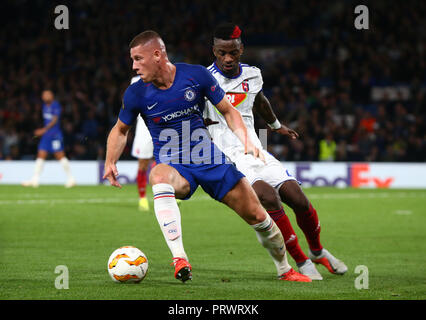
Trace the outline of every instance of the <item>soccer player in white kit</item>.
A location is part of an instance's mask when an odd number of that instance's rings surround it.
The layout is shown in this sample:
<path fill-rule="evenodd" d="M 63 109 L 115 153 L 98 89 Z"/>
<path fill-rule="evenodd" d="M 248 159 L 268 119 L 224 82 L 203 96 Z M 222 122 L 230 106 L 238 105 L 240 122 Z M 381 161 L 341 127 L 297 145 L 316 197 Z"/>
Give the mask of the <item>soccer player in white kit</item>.
<path fill-rule="evenodd" d="M 133 143 L 131 152 L 132 156 L 138 159 L 138 170 L 136 179 L 139 196 L 139 210 L 144 211 L 149 211 L 149 204 L 148 200 L 146 196 L 146 189 L 148 181 L 147 175 L 148 167 L 153 156 L 153 145 L 152 138 L 146 125 L 144 121 L 139 114 L 137 118 L 137 123 L 135 129 L 135 135 Z M 131 79 L 131 84 L 132 84 L 140 80 L 140 76 L 136 76 Z"/>
<path fill-rule="evenodd" d="M 224 118 L 218 110 L 207 100 L 204 115 L 207 122 L 209 131 L 214 142 L 230 159 L 248 179 L 264 207 L 279 227 L 284 237 L 287 249 L 290 254 L 296 262 L 300 273 L 307 275 L 313 280 L 322 280 L 321 274 L 317 271 L 313 262 L 324 265 L 332 274 L 344 274 L 347 270 L 346 265 L 332 255 L 320 244 L 320 225 L 317 213 L 301 189 L 298 182 L 281 163 L 265 150 L 255 132 L 254 125 L 253 109 L 264 118 L 270 128 L 279 133 L 294 139 L 298 138 L 298 134 L 294 131 L 281 124 L 274 114 L 269 102 L 262 92 L 263 79 L 259 68 L 240 63 L 240 58 L 243 52 L 243 45 L 241 41 L 241 30 L 235 24 L 226 23 L 217 27 L 214 34 L 213 52 L 217 60 L 207 68 L 216 79 L 225 92 L 232 105 L 240 112 L 247 128 L 249 137 L 265 156 L 266 164 L 246 153 L 242 144 L 227 126 Z M 281 202 L 285 203 L 295 211 L 297 223 L 304 233 L 309 245 L 309 253 L 307 257 L 300 247 L 297 237 L 288 218 L 285 213 Z"/>

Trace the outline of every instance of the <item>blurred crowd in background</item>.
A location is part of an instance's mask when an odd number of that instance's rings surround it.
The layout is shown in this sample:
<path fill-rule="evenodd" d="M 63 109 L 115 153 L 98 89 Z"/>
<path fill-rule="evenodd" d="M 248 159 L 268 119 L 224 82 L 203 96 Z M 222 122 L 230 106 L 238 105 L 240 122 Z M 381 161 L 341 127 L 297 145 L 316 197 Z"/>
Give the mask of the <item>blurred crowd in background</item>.
<path fill-rule="evenodd" d="M 264 80 L 264 92 L 279 119 L 300 134 L 300 140 L 291 140 L 272 132 L 268 136 L 268 150 L 282 161 L 399 161 L 422 162 L 426 160 L 426 19 L 426 1 L 365 1 L 369 11 L 369 30 L 357 30 L 354 26 L 356 1 L 228 1 L 224 0 L 208 1 L 132 1 L 78 0 L 60 3 L 68 6 L 70 18 L 68 30 L 56 30 L 54 26 L 55 15 L 52 3 L 36 0 L 1 1 L 0 14 L 2 21 L 0 51 L 0 160 L 34 159 L 39 139 L 33 136 L 33 130 L 43 126 L 40 95 L 43 89 L 52 89 L 62 107 L 61 123 L 64 135 L 67 155 L 71 160 L 85 160 L 104 159 L 106 138 L 117 118 L 123 93 L 133 75 L 128 45 L 133 36 L 146 29 L 157 30 L 163 38 L 171 61 L 210 65 L 214 58 L 211 50 L 213 29 L 221 22 L 232 21 L 241 26 L 245 52 L 241 61 L 261 68 Z M 133 137 L 131 133 L 122 159 L 132 159 L 130 152 Z M 256 127 L 267 127 L 260 117 L 256 117 Z"/>

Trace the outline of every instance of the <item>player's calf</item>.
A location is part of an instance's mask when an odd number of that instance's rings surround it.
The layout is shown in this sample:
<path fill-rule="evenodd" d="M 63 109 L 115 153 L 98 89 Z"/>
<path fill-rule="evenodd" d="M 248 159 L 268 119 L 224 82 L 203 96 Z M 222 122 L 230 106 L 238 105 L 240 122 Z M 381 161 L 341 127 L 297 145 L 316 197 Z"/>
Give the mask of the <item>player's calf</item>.
<path fill-rule="evenodd" d="M 191 271 L 191 267 L 187 261 L 188 259 L 184 249 L 182 238 L 181 217 L 179 208 L 176 202 L 174 189 L 170 184 L 162 183 L 152 185 L 154 204 L 154 211 L 165 240 L 174 258 L 175 272 L 175 278 L 184 281 L 188 280 L 192 276 Z"/>

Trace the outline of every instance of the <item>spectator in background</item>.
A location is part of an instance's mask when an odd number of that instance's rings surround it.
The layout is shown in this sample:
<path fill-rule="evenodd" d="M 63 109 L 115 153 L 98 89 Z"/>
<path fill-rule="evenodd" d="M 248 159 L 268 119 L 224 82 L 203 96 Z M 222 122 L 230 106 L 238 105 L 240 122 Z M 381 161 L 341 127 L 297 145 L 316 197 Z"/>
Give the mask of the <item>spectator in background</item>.
<path fill-rule="evenodd" d="M 337 149 L 336 142 L 334 141 L 333 134 L 329 131 L 327 131 L 325 136 L 319 143 L 319 160 L 322 161 L 334 161 L 336 157 L 336 153 Z"/>

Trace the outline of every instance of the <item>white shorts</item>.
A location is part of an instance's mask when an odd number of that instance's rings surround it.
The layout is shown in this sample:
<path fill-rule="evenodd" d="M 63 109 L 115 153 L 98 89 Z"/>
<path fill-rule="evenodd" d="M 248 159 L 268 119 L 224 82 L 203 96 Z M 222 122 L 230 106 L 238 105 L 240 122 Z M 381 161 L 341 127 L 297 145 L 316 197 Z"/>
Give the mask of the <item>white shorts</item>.
<path fill-rule="evenodd" d="M 140 159 L 149 159 L 153 158 L 153 144 L 151 136 L 147 127 L 143 119 L 138 114 L 137 121 L 135 131 L 135 135 L 132 147 L 131 153 L 133 157 Z"/>
<path fill-rule="evenodd" d="M 235 158 L 234 162 L 238 170 L 243 173 L 251 184 L 252 184 L 259 180 L 262 180 L 269 184 L 277 190 L 285 181 L 292 180 L 297 181 L 280 162 L 269 153 L 265 150 L 261 150 L 265 157 L 266 165 L 262 160 L 254 158 L 252 155 L 248 155 L 242 154 Z"/>

